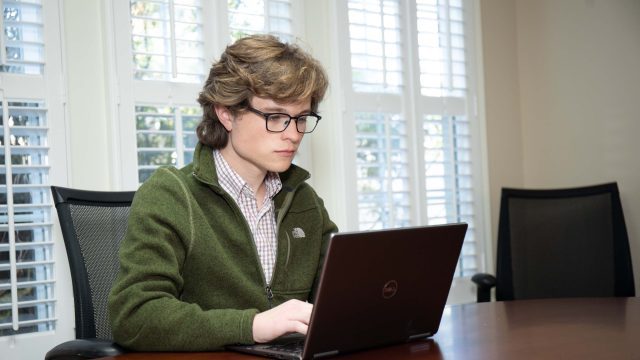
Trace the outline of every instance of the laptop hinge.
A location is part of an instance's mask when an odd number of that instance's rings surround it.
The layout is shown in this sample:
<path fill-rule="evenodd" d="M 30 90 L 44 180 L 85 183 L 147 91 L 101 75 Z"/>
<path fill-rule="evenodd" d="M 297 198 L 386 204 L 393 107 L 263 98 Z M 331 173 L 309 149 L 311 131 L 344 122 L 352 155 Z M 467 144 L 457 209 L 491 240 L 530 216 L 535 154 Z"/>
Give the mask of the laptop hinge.
<path fill-rule="evenodd" d="M 425 333 L 417 334 L 409 336 L 408 341 L 412 341 L 418 339 L 425 338 L 433 335 L 429 332 Z"/>
<path fill-rule="evenodd" d="M 337 350 L 332 350 L 334 351 L 330 351 L 314 354 L 313 357 L 314 359 L 326 357 L 338 355 L 339 351 Z"/>

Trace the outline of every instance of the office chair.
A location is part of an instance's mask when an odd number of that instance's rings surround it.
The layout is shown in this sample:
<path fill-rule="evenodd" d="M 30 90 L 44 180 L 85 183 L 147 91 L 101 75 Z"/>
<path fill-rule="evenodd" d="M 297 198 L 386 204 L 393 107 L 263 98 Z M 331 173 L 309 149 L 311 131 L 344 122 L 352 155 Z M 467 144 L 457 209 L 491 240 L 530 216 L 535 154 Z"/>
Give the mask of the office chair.
<path fill-rule="evenodd" d="M 51 186 L 53 200 L 57 210 L 69 262 L 73 286 L 76 339 L 62 343 L 47 352 L 45 360 L 89 359 L 120 354 L 126 350 L 112 342 L 112 336 L 107 309 L 108 295 L 119 268 L 118 250 L 126 231 L 130 206 L 135 192 L 106 192 L 81 190 Z"/>
<path fill-rule="evenodd" d="M 497 251 L 496 276 L 484 273 L 476 274 L 471 279 L 477 286 L 477 302 L 490 301 L 492 288 L 496 286 L 496 301 L 507 300 L 570 297 L 635 297 L 633 270 L 627 234 L 617 183 L 606 184 L 567 189 L 539 190 L 502 188 Z"/>

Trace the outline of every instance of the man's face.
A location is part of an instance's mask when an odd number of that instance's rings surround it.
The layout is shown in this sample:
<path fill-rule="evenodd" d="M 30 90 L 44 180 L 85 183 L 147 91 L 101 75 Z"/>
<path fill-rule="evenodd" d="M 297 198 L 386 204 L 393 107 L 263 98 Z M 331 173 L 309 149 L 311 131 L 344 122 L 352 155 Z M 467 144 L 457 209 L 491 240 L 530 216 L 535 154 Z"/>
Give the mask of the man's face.
<path fill-rule="evenodd" d="M 299 133 L 296 129 L 296 123 L 292 120 L 288 127 L 282 132 L 275 133 L 267 131 L 264 117 L 251 111 L 239 112 L 235 117 L 227 112 L 228 121 L 221 120 L 229 132 L 229 142 L 223 150 L 223 154 L 234 170 L 242 176 L 264 176 L 268 171 L 277 172 L 283 172 L 289 168 L 298 149 L 304 134 Z M 250 106 L 263 113 L 284 113 L 294 116 L 310 112 L 310 100 L 294 103 L 281 104 L 266 98 L 254 97 L 250 102 Z"/>

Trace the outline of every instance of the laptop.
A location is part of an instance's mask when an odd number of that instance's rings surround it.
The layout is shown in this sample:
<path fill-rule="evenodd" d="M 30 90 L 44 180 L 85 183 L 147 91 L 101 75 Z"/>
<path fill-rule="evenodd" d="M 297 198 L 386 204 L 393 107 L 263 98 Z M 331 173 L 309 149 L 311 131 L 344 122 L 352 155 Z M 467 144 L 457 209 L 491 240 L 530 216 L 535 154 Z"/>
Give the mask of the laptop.
<path fill-rule="evenodd" d="M 467 228 L 465 223 L 432 226 L 411 227 L 383 230 L 334 233 L 330 240 L 317 290 L 307 335 L 288 335 L 265 344 L 227 346 L 229 350 L 282 359 L 313 359 L 427 338 L 435 334 L 438 330 Z"/>

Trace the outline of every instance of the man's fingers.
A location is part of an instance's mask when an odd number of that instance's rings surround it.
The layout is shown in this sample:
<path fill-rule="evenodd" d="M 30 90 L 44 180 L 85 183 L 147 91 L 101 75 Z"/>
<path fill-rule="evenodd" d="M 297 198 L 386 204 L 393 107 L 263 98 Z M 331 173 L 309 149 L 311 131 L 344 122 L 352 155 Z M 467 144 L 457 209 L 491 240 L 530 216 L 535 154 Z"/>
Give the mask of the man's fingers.
<path fill-rule="evenodd" d="M 270 310 L 257 314 L 254 319 L 253 330 L 254 340 L 257 342 L 265 342 L 287 333 L 297 332 L 302 334 L 306 334 L 308 329 L 308 325 L 312 311 L 314 305 L 297 300 L 290 300 Z"/>
<path fill-rule="evenodd" d="M 294 322 L 294 327 L 293 332 L 302 333 L 300 334 L 306 335 L 308 330 L 308 326 L 306 323 L 300 322 Z"/>
<path fill-rule="evenodd" d="M 308 303 L 300 303 L 300 307 L 294 311 L 290 313 L 292 317 L 291 320 L 297 320 L 302 322 L 306 324 L 309 322 L 313 307 L 314 306 Z"/>

